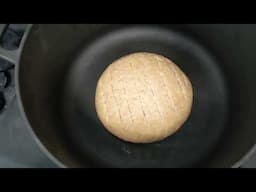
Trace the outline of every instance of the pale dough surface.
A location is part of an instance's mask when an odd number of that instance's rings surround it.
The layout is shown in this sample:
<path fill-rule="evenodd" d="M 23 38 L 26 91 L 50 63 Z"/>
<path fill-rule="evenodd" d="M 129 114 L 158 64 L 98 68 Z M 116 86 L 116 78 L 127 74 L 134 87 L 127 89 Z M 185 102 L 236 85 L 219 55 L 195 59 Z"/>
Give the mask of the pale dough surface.
<path fill-rule="evenodd" d="M 106 129 L 115 136 L 126 141 L 137 143 L 148 143 L 162 140 L 169 136 L 178 130 L 188 118 L 192 108 L 193 92 L 191 83 L 187 76 L 181 70 L 177 65 L 167 58 L 157 54 L 142 52 L 144 53 L 134 53 L 120 58 L 108 66 L 102 74 L 98 81 L 96 89 L 95 102 L 96 110 L 98 117 Z"/>

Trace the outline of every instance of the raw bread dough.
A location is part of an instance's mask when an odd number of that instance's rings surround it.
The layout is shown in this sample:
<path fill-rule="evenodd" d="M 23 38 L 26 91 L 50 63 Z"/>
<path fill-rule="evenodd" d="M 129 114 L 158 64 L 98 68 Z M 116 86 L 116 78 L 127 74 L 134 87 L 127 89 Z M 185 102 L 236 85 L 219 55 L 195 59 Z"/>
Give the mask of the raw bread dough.
<path fill-rule="evenodd" d="M 143 52 L 141 53 L 135 53 L 122 57 L 109 65 L 98 80 L 96 91 L 95 102 L 97 114 L 104 127 L 115 136 L 126 141 L 137 143 L 148 143 L 162 140 L 177 131 L 187 119 L 191 111 L 192 106 L 193 94 L 192 85 L 187 77 L 178 66 L 168 59 L 158 54 L 148 53 Z"/>

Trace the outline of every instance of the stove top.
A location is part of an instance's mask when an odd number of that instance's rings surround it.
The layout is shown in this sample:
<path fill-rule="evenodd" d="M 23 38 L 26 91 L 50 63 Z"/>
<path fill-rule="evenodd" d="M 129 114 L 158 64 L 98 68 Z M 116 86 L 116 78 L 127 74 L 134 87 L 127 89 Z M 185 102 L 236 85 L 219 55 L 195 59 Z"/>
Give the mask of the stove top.
<path fill-rule="evenodd" d="M 0 58 L 0 168 L 55 168 L 57 167 L 41 150 L 33 138 L 20 113 L 15 93 L 14 71 L 15 67 L 14 65 Z M 0 39 L 0 46 L 4 48 L 4 49 L 13 50 L 18 48 L 22 36 L 24 32 L 24 25 L 20 24 L 10 24 L 6 30 L 4 34 Z M 245 168 L 256 168 L 256 153 L 242 166 Z"/>
<path fill-rule="evenodd" d="M 5 168 L 38 168 L 51 167 L 53 168 L 57 166 L 42 152 L 37 144 L 34 140 L 20 113 L 15 93 L 14 70 L 15 66 L 9 62 L 4 60 L 0 58 L 0 167 Z M 14 25 L 9 25 L 4 34 L 0 40 L 0 46 L 4 48 L 10 50 L 14 50 L 18 48 L 21 38 L 24 32 L 24 26 L 20 24 Z"/>

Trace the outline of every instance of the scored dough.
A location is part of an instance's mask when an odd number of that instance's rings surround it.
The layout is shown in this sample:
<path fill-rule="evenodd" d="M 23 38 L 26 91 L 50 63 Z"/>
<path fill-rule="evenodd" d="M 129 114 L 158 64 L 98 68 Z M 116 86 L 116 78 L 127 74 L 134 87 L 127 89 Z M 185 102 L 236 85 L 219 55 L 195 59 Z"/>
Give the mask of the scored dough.
<path fill-rule="evenodd" d="M 167 58 L 157 54 L 143 52 L 139 53 L 134 53 L 120 58 L 108 66 L 102 74 L 97 83 L 95 99 L 96 110 L 98 117 L 106 129 L 115 136 L 126 141 L 137 143 L 148 143 L 162 140 L 176 132 L 183 124 L 187 119 L 191 111 L 192 106 L 193 94 L 192 86 L 189 80 L 179 67 Z"/>

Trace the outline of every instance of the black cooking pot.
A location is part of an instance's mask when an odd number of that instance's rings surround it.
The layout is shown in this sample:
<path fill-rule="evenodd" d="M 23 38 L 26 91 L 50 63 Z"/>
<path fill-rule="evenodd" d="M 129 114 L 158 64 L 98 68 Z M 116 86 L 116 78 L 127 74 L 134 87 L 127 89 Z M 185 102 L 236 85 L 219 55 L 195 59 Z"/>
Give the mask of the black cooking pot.
<path fill-rule="evenodd" d="M 0 56 L 16 64 L 16 79 L 17 95 L 24 118 L 28 123 L 33 135 L 46 154 L 61 167 L 238 167 L 255 151 L 256 131 L 256 92 L 254 86 L 256 79 L 256 25 L 219 24 L 149 25 L 70 24 L 29 25 L 26 31 L 19 50 L 15 52 L 0 49 Z M 193 86 L 194 95 L 192 112 L 189 118 L 180 130 L 163 141 L 149 144 L 134 144 L 120 140 L 108 132 L 103 127 L 96 115 L 94 98 L 97 80 L 106 67 L 115 60 L 122 56 L 135 52 L 151 52 L 163 55 L 175 62 L 189 77 Z M 0 35 L 4 30 L 4 25 L 0 25 Z"/>

